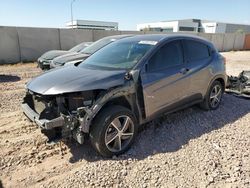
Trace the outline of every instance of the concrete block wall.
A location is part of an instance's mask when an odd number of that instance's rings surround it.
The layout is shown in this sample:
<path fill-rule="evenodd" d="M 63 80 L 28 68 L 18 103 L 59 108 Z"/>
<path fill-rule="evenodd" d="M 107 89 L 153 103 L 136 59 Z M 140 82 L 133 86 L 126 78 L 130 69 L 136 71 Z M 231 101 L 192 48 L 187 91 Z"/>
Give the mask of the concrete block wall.
<path fill-rule="evenodd" d="M 14 27 L 0 27 L 0 64 L 9 64 L 19 62 L 21 61 L 19 44 L 19 40 L 16 28 Z"/>
<path fill-rule="evenodd" d="M 133 35 L 133 34 L 137 35 L 146 34 L 142 31 L 120 31 L 121 33 L 121 35 L 131 35 L 129 34 Z"/>
<path fill-rule="evenodd" d="M 89 42 L 93 41 L 93 34 L 92 30 L 79 30 L 63 29 L 59 29 L 60 48 L 60 49 L 65 50 L 67 50 L 78 44 L 82 42 Z"/>
<path fill-rule="evenodd" d="M 107 36 L 125 34 L 159 34 L 159 32 L 143 31 L 110 31 L 96 30 L 68 29 L 46 28 L 38 28 L 16 27 L 8 27 L 2 26 L 0 29 L 0 64 L 8 64 L 20 62 L 31 61 L 36 61 L 44 52 L 55 49 L 63 50 L 67 50 L 76 45 L 82 42 L 86 42 L 95 41 Z M 232 33 L 228 34 L 216 34 L 194 33 L 190 33 L 188 34 L 197 35 L 203 37 L 210 41 L 212 41 L 219 51 L 241 50 L 246 48 L 249 44 L 245 42 L 245 38 L 249 40 L 249 35 L 242 34 L 238 33 L 236 34 Z M 170 34 L 176 34 L 175 32 Z"/>
<path fill-rule="evenodd" d="M 222 49 L 224 50 L 222 51 L 228 51 L 232 50 L 232 46 L 233 48 L 234 46 L 236 34 L 232 33 L 228 33 L 230 34 L 224 35 L 224 40 Z"/>
<path fill-rule="evenodd" d="M 198 33 L 198 36 L 202 37 L 210 41 L 212 41 L 212 34 L 204 33 Z"/>
<path fill-rule="evenodd" d="M 111 31 L 97 30 L 93 30 L 93 41 L 96 41 L 106 36 L 119 35 L 122 33 L 119 31 Z"/>
<path fill-rule="evenodd" d="M 22 61 L 32 61 L 36 59 L 42 54 L 46 52 L 47 51 L 55 49 L 60 49 L 60 44 L 59 40 L 58 29 L 44 28 L 17 28 L 17 32 L 19 37 L 20 55 Z"/>
<path fill-rule="evenodd" d="M 226 34 L 212 34 L 211 42 L 213 43 L 218 50 L 219 51 L 223 51 L 224 36 Z"/>
<path fill-rule="evenodd" d="M 235 40 L 233 48 L 233 50 L 240 50 L 244 49 L 245 34 L 241 33 L 235 35 Z"/>

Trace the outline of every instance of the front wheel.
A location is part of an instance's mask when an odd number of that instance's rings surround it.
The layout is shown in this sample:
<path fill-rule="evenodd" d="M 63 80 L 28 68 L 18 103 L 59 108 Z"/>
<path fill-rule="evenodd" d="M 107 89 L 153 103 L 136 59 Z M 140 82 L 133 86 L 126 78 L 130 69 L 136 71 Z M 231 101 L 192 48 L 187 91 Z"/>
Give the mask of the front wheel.
<path fill-rule="evenodd" d="M 221 102 L 222 95 L 223 93 L 223 89 L 222 84 L 218 81 L 214 81 L 212 85 L 210 87 L 207 94 L 206 95 L 204 101 L 200 104 L 201 108 L 205 109 L 206 110 L 214 110 L 218 108 Z"/>
<path fill-rule="evenodd" d="M 128 109 L 121 106 L 110 106 L 104 109 L 103 109 L 101 113 L 97 116 L 91 127 L 90 134 L 90 139 L 93 146 L 97 152 L 106 157 L 110 157 L 114 155 L 118 155 L 124 153 L 130 147 L 136 136 L 137 132 L 137 127 L 136 120 L 132 112 Z"/>

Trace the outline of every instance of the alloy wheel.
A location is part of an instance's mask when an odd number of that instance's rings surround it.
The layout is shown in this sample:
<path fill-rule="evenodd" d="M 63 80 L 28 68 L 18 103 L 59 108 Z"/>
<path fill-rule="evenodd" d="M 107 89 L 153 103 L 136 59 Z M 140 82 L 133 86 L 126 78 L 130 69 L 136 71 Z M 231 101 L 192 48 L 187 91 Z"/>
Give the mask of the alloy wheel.
<path fill-rule="evenodd" d="M 125 115 L 124 115 L 117 117 L 111 122 L 107 128 L 105 135 L 105 144 L 108 149 L 112 152 L 118 152 L 122 150 L 128 146 L 132 139 L 134 134 L 134 124 L 130 117 Z"/>
<path fill-rule="evenodd" d="M 210 96 L 210 104 L 212 108 L 216 108 L 219 104 L 221 99 L 222 93 L 222 87 L 221 89 L 220 85 L 215 85 L 211 91 Z"/>

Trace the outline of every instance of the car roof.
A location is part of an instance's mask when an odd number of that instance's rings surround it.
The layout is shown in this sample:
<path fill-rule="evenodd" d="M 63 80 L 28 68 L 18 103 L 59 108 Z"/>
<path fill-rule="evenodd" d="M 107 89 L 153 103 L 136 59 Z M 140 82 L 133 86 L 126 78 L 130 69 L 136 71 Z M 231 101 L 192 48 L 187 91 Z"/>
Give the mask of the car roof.
<path fill-rule="evenodd" d="M 108 36 L 101 39 L 120 39 L 133 36 L 135 35 L 129 34 L 127 35 L 116 35 Z"/>
<path fill-rule="evenodd" d="M 122 39 L 122 41 L 154 41 L 158 42 L 163 41 L 170 39 L 185 39 L 198 40 L 205 43 L 206 44 L 210 46 L 213 46 L 211 42 L 204 38 L 197 36 L 189 34 L 146 34 L 142 35 L 136 35 L 128 37 L 129 38 Z"/>

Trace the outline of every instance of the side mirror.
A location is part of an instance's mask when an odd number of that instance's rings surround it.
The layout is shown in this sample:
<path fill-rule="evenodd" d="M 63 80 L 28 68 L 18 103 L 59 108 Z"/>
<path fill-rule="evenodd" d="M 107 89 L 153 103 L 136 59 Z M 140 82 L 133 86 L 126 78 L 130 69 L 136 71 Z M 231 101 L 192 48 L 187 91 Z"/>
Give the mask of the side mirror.
<path fill-rule="evenodd" d="M 132 76 L 130 72 L 126 72 L 124 78 L 127 80 L 131 80 L 132 78 Z"/>

